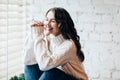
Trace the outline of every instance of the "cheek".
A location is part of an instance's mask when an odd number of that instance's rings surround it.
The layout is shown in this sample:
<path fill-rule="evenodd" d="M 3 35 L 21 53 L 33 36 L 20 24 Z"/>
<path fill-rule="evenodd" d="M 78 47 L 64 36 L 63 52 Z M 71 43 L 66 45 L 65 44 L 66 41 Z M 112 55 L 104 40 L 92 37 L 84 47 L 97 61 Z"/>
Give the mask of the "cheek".
<path fill-rule="evenodd" d="M 57 26 L 55 30 L 57 31 L 55 32 L 60 32 L 60 30 Z"/>
<path fill-rule="evenodd" d="M 51 24 L 51 25 L 54 29 L 58 29 L 58 25 L 56 24 Z"/>
<path fill-rule="evenodd" d="M 57 24 L 51 24 L 52 28 L 53 26 L 54 31 L 58 32 L 59 30 L 60 32 L 59 27 Z"/>
<path fill-rule="evenodd" d="M 55 23 L 51 23 L 51 26 L 56 27 L 58 25 Z"/>

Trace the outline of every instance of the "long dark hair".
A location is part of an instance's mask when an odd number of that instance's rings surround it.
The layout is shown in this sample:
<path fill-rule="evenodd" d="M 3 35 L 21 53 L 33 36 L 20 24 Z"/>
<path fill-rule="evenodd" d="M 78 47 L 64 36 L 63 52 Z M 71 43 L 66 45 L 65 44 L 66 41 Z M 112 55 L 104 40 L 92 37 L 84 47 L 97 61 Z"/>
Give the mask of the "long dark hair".
<path fill-rule="evenodd" d="M 79 43 L 80 37 L 78 35 L 76 30 L 74 26 L 74 23 L 70 15 L 64 8 L 59 7 L 56 7 L 49 9 L 46 14 L 47 16 L 48 12 L 53 11 L 55 15 L 55 19 L 58 24 L 62 24 L 60 26 L 61 35 L 62 34 L 65 39 L 72 39 L 74 42 L 76 46 L 77 50 L 77 54 L 80 60 L 83 62 L 85 57 L 84 56 L 83 52 L 81 50 L 81 46 L 80 41 Z"/>

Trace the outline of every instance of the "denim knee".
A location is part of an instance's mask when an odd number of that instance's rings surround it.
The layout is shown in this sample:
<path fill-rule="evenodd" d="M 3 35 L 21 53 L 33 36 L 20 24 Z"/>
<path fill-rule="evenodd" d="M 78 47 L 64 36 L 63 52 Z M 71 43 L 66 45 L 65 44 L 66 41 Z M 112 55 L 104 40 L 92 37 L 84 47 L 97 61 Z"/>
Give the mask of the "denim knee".
<path fill-rule="evenodd" d="M 43 72 L 39 70 L 38 64 L 33 64 L 35 65 L 26 65 L 24 69 L 25 79 L 26 80 L 38 80 L 41 75 Z"/>
<path fill-rule="evenodd" d="M 39 79 L 40 80 L 84 80 L 82 79 L 78 79 L 73 76 L 72 76 L 68 74 L 67 74 L 61 70 L 56 68 L 53 68 L 53 69 L 43 72 L 43 73 Z"/>
<path fill-rule="evenodd" d="M 39 79 L 40 80 L 67 80 L 67 79 L 64 72 L 56 68 L 52 68 L 54 69 L 51 69 L 47 71 L 43 72 L 43 73 Z"/>

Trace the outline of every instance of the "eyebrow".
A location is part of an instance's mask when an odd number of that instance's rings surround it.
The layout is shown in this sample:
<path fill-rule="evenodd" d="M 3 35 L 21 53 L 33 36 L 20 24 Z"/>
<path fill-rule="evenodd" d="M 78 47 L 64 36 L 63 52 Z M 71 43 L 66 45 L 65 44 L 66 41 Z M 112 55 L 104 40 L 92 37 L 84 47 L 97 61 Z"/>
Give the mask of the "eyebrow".
<path fill-rule="evenodd" d="M 55 18 L 51 18 L 53 19 L 49 19 L 51 20 L 55 20 Z M 46 19 L 48 19 L 47 16 Z"/>

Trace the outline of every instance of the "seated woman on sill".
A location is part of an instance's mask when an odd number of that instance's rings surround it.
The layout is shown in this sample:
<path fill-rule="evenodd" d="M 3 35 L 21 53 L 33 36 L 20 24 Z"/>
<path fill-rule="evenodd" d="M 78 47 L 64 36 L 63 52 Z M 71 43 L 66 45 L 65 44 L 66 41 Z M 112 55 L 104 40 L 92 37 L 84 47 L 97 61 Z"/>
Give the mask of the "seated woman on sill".
<path fill-rule="evenodd" d="M 24 60 L 25 64 L 25 80 L 88 80 L 87 74 L 85 72 L 84 67 L 82 63 L 84 60 L 84 55 L 82 51 L 81 50 L 81 45 L 79 41 L 79 37 L 74 26 L 74 23 L 69 13 L 63 8 L 58 7 L 54 7 L 54 8 L 49 9 L 46 14 L 46 20 L 42 22 L 38 21 L 33 21 L 31 25 L 31 28 L 34 33 L 32 32 L 31 31 L 27 38 L 25 44 L 25 56 Z"/>

